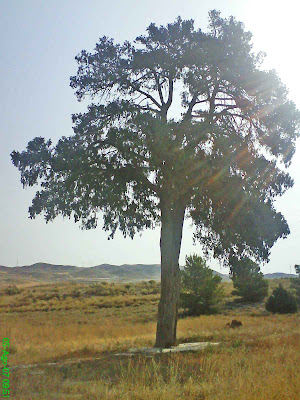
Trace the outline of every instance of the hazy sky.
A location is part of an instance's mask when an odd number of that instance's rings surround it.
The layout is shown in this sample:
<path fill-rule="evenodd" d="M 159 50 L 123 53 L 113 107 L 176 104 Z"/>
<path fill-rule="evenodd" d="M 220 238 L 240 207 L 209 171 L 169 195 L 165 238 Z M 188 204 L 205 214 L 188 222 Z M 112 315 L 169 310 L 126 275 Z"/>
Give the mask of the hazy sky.
<path fill-rule="evenodd" d="M 144 32 L 151 21 L 159 25 L 173 22 L 179 15 L 185 19 L 194 19 L 196 28 L 206 29 L 208 22 L 208 11 L 215 8 L 220 10 L 223 16 L 233 15 L 239 20 L 245 23 L 246 29 L 253 33 L 254 50 L 267 52 L 265 68 L 274 68 L 289 89 L 291 98 L 300 107 L 299 48 L 299 16 L 300 6 L 293 0 L 283 2 L 247 0 L 187 0 L 183 1 L 173 0 L 123 0 L 106 1 L 98 0 L 0 0 L 1 12 L 0 20 L 1 50 L 0 77 L 1 81 L 0 170 L 1 193 L 0 200 L 0 265 L 14 266 L 31 264 L 39 261 L 88 267 L 104 263 L 120 264 L 127 263 L 159 263 L 159 229 L 154 231 L 148 230 L 133 240 L 123 238 L 119 232 L 114 240 L 108 241 L 107 235 L 99 226 L 97 230 L 83 231 L 71 220 L 56 219 L 53 223 L 46 224 L 41 216 L 32 221 L 28 217 L 28 208 L 35 192 L 34 188 L 24 190 L 21 185 L 19 172 L 11 163 L 10 154 L 12 150 L 23 151 L 30 140 L 37 136 L 49 137 L 55 142 L 63 135 L 67 136 L 72 134 L 71 114 L 83 109 L 69 85 L 69 76 L 76 74 L 77 66 L 74 57 L 83 49 L 92 50 L 99 37 L 104 35 L 115 38 L 116 42 L 131 41 Z M 273 247 L 270 262 L 262 267 L 263 272 L 290 271 L 290 266 L 300 262 L 300 141 L 289 172 L 296 183 L 276 204 L 288 221 L 291 233 L 287 239 L 278 241 Z M 201 245 L 193 246 L 191 224 L 186 220 L 183 235 L 180 264 L 184 264 L 185 255 L 201 251 Z M 213 267 L 219 271 L 218 262 L 211 262 Z"/>

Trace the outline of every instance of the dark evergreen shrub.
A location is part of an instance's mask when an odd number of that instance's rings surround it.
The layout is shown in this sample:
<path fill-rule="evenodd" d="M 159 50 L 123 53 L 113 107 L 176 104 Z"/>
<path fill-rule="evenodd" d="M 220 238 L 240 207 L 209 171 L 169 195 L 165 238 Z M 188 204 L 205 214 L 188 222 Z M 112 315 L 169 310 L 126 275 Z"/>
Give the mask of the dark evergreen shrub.
<path fill-rule="evenodd" d="M 279 287 L 275 288 L 272 293 L 272 294 L 268 299 L 265 306 L 267 311 L 269 311 L 273 313 L 279 313 L 283 314 L 288 313 L 293 313 L 297 312 L 297 305 L 295 297 L 289 292 L 285 289 L 283 287 L 280 283 Z"/>
<path fill-rule="evenodd" d="M 231 268 L 231 273 L 230 275 L 233 282 L 234 288 L 232 294 L 241 297 L 240 301 L 247 302 L 260 302 L 267 296 L 268 292 L 268 284 L 267 280 L 265 280 L 263 275 L 260 271 L 260 267 L 254 262 L 250 259 L 246 258 L 245 259 L 237 260 L 232 261 Z"/>
<path fill-rule="evenodd" d="M 298 277 L 296 278 L 291 278 L 291 288 L 293 291 L 295 295 L 297 303 L 299 303 L 300 305 L 300 265 L 295 265 L 295 270 L 298 275 Z"/>

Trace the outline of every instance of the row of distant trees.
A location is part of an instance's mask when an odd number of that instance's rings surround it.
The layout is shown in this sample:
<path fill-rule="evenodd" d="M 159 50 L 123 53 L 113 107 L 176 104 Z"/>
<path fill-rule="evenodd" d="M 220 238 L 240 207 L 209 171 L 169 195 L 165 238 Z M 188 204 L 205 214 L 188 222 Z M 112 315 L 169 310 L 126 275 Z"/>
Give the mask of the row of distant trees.
<path fill-rule="evenodd" d="M 185 266 L 181 273 L 181 292 L 180 296 L 181 306 L 190 315 L 210 314 L 216 312 L 220 303 L 224 296 L 224 288 L 220 285 L 222 278 L 209 268 L 203 258 L 197 255 L 187 256 Z M 258 264 L 247 258 L 233 261 L 231 265 L 230 276 L 233 282 L 234 289 L 232 295 L 238 296 L 238 300 L 242 302 L 262 302 L 268 295 L 268 282 L 264 277 Z M 295 270 L 299 277 L 291 279 L 290 291 L 284 289 L 282 285 L 274 289 L 271 295 L 267 300 L 265 306 L 268 311 L 282 313 L 292 313 L 297 311 L 297 303 L 300 303 L 300 266 L 295 264 Z"/>

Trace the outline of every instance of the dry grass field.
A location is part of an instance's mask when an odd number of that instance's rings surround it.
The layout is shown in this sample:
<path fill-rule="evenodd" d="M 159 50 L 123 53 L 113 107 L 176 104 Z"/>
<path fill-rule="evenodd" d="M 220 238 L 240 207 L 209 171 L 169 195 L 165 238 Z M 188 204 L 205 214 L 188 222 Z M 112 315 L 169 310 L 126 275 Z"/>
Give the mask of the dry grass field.
<path fill-rule="evenodd" d="M 68 399 L 95 400 L 138 400 L 167 400 L 171 399 L 214 400 L 299 400 L 300 393 L 300 313 L 292 315 L 273 315 L 266 312 L 263 303 L 255 306 L 235 304 L 230 295 L 232 283 L 224 283 L 226 296 L 224 306 L 218 315 L 182 318 L 178 321 L 178 342 L 193 342 L 197 341 L 220 342 L 219 346 L 212 346 L 195 353 L 167 354 L 150 357 L 143 356 L 125 357 L 116 356 L 116 353 L 132 347 L 153 346 L 155 338 L 157 304 L 159 297 L 159 284 L 153 281 L 130 284 L 105 284 L 89 285 L 76 283 L 33 285 L 17 285 L 19 290 L 12 289 L 10 295 L 6 294 L 7 288 L 0 288 L 0 337 L 10 337 L 9 365 L 10 369 L 10 398 L 16 400 L 64 400 Z M 233 319 L 239 319 L 243 324 L 242 328 L 230 329 L 225 324 Z M 272 280 L 271 288 L 279 284 L 279 280 Z M 38 364 L 24 369 L 20 366 Z M 290 281 L 281 281 L 287 287 Z"/>

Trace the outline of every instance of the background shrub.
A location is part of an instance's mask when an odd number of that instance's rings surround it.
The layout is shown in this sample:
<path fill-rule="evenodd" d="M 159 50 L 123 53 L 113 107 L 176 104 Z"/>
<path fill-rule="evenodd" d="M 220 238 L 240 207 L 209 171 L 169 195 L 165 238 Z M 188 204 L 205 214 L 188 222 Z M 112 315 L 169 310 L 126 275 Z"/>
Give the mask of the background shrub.
<path fill-rule="evenodd" d="M 258 302 L 263 300 L 268 294 L 268 281 L 264 279 L 263 275 L 260 271 L 260 267 L 254 262 L 248 258 L 243 259 L 231 261 L 231 271 L 230 275 L 233 282 L 234 288 L 231 295 L 241 296 L 241 301 L 248 302 Z"/>
<path fill-rule="evenodd" d="M 14 285 L 11 285 L 7 287 L 3 290 L 3 293 L 10 296 L 12 295 L 16 295 L 21 293 L 21 290 L 19 289 Z"/>
<path fill-rule="evenodd" d="M 279 287 L 275 288 L 272 293 L 272 294 L 268 299 L 265 306 L 267 311 L 269 311 L 273 313 L 282 313 L 280 314 L 289 313 L 293 313 L 297 312 L 297 305 L 295 297 L 289 292 L 280 284 Z"/>
<path fill-rule="evenodd" d="M 291 278 L 291 288 L 294 292 L 295 294 L 296 300 L 300 305 L 300 265 L 295 265 L 295 270 L 298 275 L 298 277 L 296 278 Z"/>
<path fill-rule="evenodd" d="M 186 309 L 189 315 L 193 315 L 210 314 L 216 312 L 217 306 L 220 302 L 223 296 L 223 289 L 220 285 L 222 278 L 214 273 L 210 268 L 206 266 L 206 262 L 201 256 L 193 255 L 186 258 L 186 264 L 184 268 L 181 272 L 181 283 L 180 304 L 182 308 Z"/>

